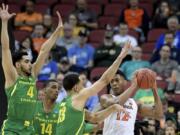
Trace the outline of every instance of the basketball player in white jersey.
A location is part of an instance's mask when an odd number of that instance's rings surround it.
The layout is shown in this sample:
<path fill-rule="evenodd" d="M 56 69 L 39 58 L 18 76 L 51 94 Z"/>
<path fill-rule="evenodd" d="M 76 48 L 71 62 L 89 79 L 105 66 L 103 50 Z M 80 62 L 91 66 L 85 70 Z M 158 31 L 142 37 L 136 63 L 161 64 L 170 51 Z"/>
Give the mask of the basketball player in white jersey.
<path fill-rule="evenodd" d="M 140 116 L 153 118 L 158 120 L 162 118 L 163 116 L 162 104 L 160 98 L 157 93 L 157 90 L 156 81 L 153 87 L 153 93 L 155 102 L 155 106 L 149 106 L 138 103 L 132 98 L 129 97 L 131 97 L 133 93 L 135 93 L 138 88 L 137 83 L 136 76 L 132 81 L 132 83 L 130 87 L 124 92 L 124 86 L 125 86 L 127 82 L 124 75 L 121 71 L 118 71 L 110 83 L 111 89 L 113 94 L 103 95 L 100 100 L 102 109 L 103 108 L 105 108 L 112 104 L 117 103 L 118 103 L 123 106 L 128 113 L 129 114 L 119 113 L 113 113 L 106 118 L 104 122 L 103 135 L 134 135 L 134 127 L 136 119 L 137 113 L 138 112 L 142 115 Z"/>

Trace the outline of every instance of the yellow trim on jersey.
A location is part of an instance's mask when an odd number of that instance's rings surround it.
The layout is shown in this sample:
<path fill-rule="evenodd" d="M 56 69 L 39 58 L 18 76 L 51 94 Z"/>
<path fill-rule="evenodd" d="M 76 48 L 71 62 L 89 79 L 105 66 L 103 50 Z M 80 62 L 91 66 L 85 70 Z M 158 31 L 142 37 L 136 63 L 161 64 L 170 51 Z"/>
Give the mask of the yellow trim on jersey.
<path fill-rule="evenodd" d="M 7 120 L 6 119 L 3 123 L 2 131 L 2 135 L 6 135 L 4 133 L 5 124 Z"/>
<path fill-rule="evenodd" d="M 13 89 L 11 95 L 11 97 L 14 93 L 16 89 L 17 85 L 17 82 Z"/>
<path fill-rule="evenodd" d="M 83 112 L 83 117 L 82 122 L 78 130 L 75 135 L 78 135 L 84 123 L 85 115 L 85 109 Z"/>

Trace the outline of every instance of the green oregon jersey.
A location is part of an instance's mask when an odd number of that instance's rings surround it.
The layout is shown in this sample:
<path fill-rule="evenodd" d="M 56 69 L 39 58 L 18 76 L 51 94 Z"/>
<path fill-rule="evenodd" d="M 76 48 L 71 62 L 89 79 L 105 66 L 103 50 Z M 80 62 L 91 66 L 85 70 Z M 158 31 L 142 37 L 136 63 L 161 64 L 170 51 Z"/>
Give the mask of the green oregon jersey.
<path fill-rule="evenodd" d="M 85 112 L 83 111 L 75 110 L 77 109 L 73 108 L 72 103 L 72 98 L 70 97 L 68 97 L 64 100 L 63 101 L 60 106 L 58 122 L 56 129 L 56 135 L 82 135 L 84 130 L 84 120 Z"/>
<path fill-rule="evenodd" d="M 6 94 L 8 99 L 8 107 L 7 118 L 12 120 L 29 121 L 27 120 L 31 121 L 33 120 L 36 106 L 37 96 L 36 83 L 34 78 L 30 77 L 26 78 L 24 77 L 18 77 L 15 84 L 6 90 Z M 27 125 L 28 127 L 28 122 Z"/>
<path fill-rule="evenodd" d="M 59 108 L 60 104 L 56 103 L 53 109 L 50 113 L 45 113 L 44 110 L 43 104 L 42 102 L 38 102 L 37 104 L 36 111 L 33 123 L 35 131 L 35 135 L 55 135 L 56 127 L 58 118 Z"/>

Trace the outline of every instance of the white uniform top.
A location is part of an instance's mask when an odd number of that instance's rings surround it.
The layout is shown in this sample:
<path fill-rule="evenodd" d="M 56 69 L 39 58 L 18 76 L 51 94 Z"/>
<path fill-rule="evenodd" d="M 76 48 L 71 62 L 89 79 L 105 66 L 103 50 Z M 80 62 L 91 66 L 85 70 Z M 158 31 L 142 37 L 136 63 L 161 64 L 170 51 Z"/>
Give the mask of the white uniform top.
<path fill-rule="evenodd" d="M 123 106 L 128 113 L 128 115 L 125 115 L 127 114 L 120 112 L 122 113 L 116 113 L 118 112 L 110 114 L 109 117 L 106 118 L 104 122 L 103 135 L 134 135 L 134 127 L 136 119 L 137 112 L 138 108 L 136 102 L 133 100 L 135 99 L 129 98 L 124 105 L 125 106 Z"/>

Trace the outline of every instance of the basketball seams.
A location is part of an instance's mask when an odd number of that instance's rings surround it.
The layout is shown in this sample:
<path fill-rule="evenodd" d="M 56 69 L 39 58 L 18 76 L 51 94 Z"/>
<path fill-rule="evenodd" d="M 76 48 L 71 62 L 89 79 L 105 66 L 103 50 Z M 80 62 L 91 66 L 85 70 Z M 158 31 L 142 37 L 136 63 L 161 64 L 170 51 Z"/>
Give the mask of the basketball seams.
<path fill-rule="evenodd" d="M 143 71 L 140 75 L 140 79 L 141 77 L 140 82 L 140 86 L 142 86 L 142 80 L 144 79 L 144 75 Z M 143 74 L 142 75 L 142 73 L 143 73 Z"/>
<path fill-rule="evenodd" d="M 151 88 L 154 83 L 155 79 L 155 78 L 152 71 L 149 69 L 140 69 L 137 73 L 137 83 L 140 88 L 146 89 Z"/>

